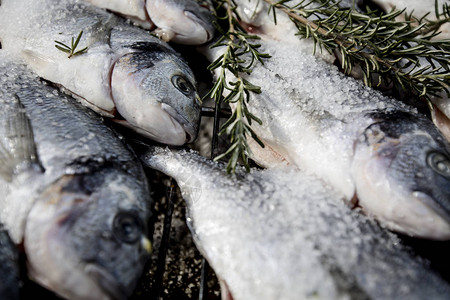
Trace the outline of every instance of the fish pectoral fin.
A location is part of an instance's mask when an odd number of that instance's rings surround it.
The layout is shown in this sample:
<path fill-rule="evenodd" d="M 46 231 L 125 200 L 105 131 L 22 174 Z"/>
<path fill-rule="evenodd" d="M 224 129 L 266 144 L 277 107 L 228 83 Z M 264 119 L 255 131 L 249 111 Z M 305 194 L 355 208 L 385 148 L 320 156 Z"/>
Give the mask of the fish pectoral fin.
<path fill-rule="evenodd" d="M 39 164 L 31 124 L 26 114 L 25 109 L 20 100 L 19 96 L 15 95 L 10 101 L 11 105 L 7 106 L 5 111 L 3 112 L 6 117 L 3 120 L 3 124 L 0 125 L 4 128 L 5 136 L 0 139 L 0 176 L 9 182 L 13 180 L 14 175 L 25 169 L 36 167 L 42 168 Z"/>

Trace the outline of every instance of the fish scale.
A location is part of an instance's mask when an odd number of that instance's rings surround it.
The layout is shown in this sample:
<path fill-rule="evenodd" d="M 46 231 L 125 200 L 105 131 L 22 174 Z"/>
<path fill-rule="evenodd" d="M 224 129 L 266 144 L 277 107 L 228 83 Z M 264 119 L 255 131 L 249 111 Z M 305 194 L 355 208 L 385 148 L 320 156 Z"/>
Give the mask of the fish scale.
<path fill-rule="evenodd" d="M 187 206 L 187 221 L 197 247 L 206 258 L 221 282 L 222 296 L 228 299 L 254 299 L 447 299 L 450 291 L 450 285 L 430 268 L 427 262 L 413 254 L 410 248 L 404 246 L 397 236 L 384 229 L 371 219 L 352 210 L 342 202 L 343 195 L 309 172 L 291 166 L 276 169 L 260 170 L 253 169 L 248 173 L 239 167 L 234 175 L 227 174 L 223 163 L 212 162 L 193 151 L 175 150 L 159 147 L 151 147 L 142 157 L 143 163 L 172 177 L 177 181 Z"/>
<path fill-rule="evenodd" d="M 140 28 L 135 27 L 118 17 L 92 5 L 74 0 L 68 1 L 53 0 L 33 1 L 22 0 L 16 1 L 2 1 L 0 12 L 0 33 L 3 49 L 23 60 L 40 76 L 47 80 L 60 85 L 69 93 L 96 112 L 132 129 L 146 137 L 162 143 L 178 145 L 193 141 L 197 134 L 200 115 L 200 104 L 194 76 L 186 62 L 169 45 Z M 70 45 L 71 39 L 75 39 L 83 32 L 76 50 L 88 47 L 84 53 L 68 58 L 68 54 L 55 47 L 56 41 Z M 155 86 L 147 83 L 159 79 L 159 85 Z M 152 55 L 152 50 L 156 50 L 157 55 Z"/>
<path fill-rule="evenodd" d="M 43 83 L 35 74 L 1 50 L 0 55 L 0 75 L 2 79 L 0 91 L 0 189 L 0 219 L 16 245 L 22 245 L 26 255 L 28 277 L 63 297 L 73 299 L 125 299 L 132 292 L 148 258 L 150 243 L 147 237 L 146 223 L 150 215 L 151 200 L 145 174 L 136 157 L 117 134 L 104 124 L 102 118 L 55 88 Z"/>
<path fill-rule="evenodd" d="M 38 155 L 43 166 L 52 166 L 51 169 L 59 170 L 61 173 L 64 169 L 63 166 L 71 166 L 75 174 L 77 171 L 76 165 L 88 162 L 86 161 L 96 162 L 100 165 L 107 161 L 112 161 L 117 160 L 117 165 L 122 165 L 124 170 L 135 176 L 141 175 L 139 167 L 135 164 L 133 155 L 124 149 L 122 141 L 118 139 L 112 139 L 101 119 L 94 112 L 87 110 L 81 110 L 77 114 L 66 108 L 73 105 L 67 97 L 61 97 L 60 93 L 55 94 L 40 95 L 41 101 L 34 101 L 36 91 L 25 89 L 16 93 L 27 108 L 28 117 L 33 120 L 32 122 L 33 126 L 43 129 L 42 133 L 35 134 L 35 142 L 42 146 L 38 148 Z M 97 122 L 85 122 L 91 119 L 98 120 Z M 20 81 L 26 80 L 22 77 L 16 78 Z M 61 145 L 56 149 L 53 145 Z M 80 127 L 79 124 L 87 124 Z M 31 80 L 38 80 L 36 77 Z M 55 105 L 60 103 L 64 105 Z M 49 128 L 49 124 L 53 126 Z M 57 127 L 57 131 L 53 130 Z M 56 152 L 57 149 L 61 151 Z"/>
<path fill-rule="evenodd" d="M 281 18 L 275 26 L 266 14 L 256 14 L 255 21 L 261 23 L 267 21 L 261 29 L 259 44 L 263 53 L 269 53 L 271 57 L 254 66 L 250 75 L 241 74 L 244 79 L 261 88 L 261 94 L 252 94 L 247 106 L 250 112 L 262 120 L 262 124 L 252 124 L 252 128 L 266 146 L 263 150 L 254 141 L 252 147 L 253 159 L 262 166 L 269 167 L 287 163 L 314 173 L 345 195 L 345 202 L 359 205 L 368 214 L 375 217 L 384 225 L 392 229 L 412 236 L 432 239 L 445 240 L 450 239 L 450 215 L 448 211 L 450 196 L 448 189 L 450 182 L 450 145 L 431 121 L 414 108 L 363 85 L 362 83 L 339 72 L 337 68 L 323 59 L 313 55 L 313 42 L 292 36 L 274 35 L 281 29 L 294 27 L 290 21 Z M 204 50 L 211 62 L 221 54 L 221 47 Z M 439 153 L 444 172 L 438 171 L 438 159 L 430 160 L 434 152 Z M 379 138 L 369 128 L 378 123 Z M 422 179 L 413 176 L 419 173 L 425 174 Z M 382 141 L 383 134 L 390 137 Z M 395 131 L 400 132 L 395 136 L 391 134 Z"/>
<path fill-rule="evenodd" d="M 158 27 L 152 32 L 166 41 L 172 41 L 176 43 L 191 45 L 197 45 L 205 43 L 212 39 L 214 31 L 212 12 L 204 6 L 210 6 L 207 4 L 203 5 L 194 0 L 135 0 L 131 1 L 127 0 L 84 0 L 99 7 L 111 10 L 120 14 L 130 19 L 139 26 L 151 30 L 154 26 Z"/>

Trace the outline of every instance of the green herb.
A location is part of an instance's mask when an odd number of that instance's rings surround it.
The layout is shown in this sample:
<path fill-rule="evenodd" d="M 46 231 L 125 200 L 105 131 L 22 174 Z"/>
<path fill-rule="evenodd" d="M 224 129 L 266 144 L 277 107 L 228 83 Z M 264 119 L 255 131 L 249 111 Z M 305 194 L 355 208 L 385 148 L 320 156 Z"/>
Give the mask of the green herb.
<path fill-rule="evenodd" d="M 435 13 L 437 20 L 431 21 L 425 16 L 419 19 L 402 11 L 392 11 L 386 14 L 368 9 L 367 13 L 361 13 L 352 8 L 341 7 L 338 0 L 307 0 L 299 1 L 283 0 L 263 0 L 270 5 L 268 13 L 272 13 L 276 25 L 278 11 L 286 14 L 295 25 L 301 38 L 311 38 L 314 42 L 314 51 L 325 50 L 339 57 L 342 71 L 348 75 L 357 69 L 361 74 L 365 85 L 377 87 L 383 85 L 408 91 L 429 101 L 429 96 L 438 95 L 444 90 L 450 98 L 450 40 L 435 40 L 441 25 L 450 21 L 450 5 L 446 3 L 440 9 L 436 0 Z M 217 16 L 219 21 L 226 21 L 229 30 L 218 28 L 222 37 L 213 47 L 226 46 L 225 52 L 209 66 L 209 70 L 220 69 L 220 75 L 208 95 L 220 103 L 224 92 L 228 95 L 222 101 L 232 103 L 234 107 L 233 115 L 223 126 L 221 132 L 230 135 L 231 148 L 214 159 L 218 160 L 229 155 L 227 170 L 233 173 L 240 157 L 248 170 L 248 159 L 251 155 L 247 140 L 248 136 L 253 137 L 262 147 L 263 145 L 251 128 L 252 120 L 260 124 L 260 120 L 249 112 L 247 106 L 251 93 L 261 93 L 260 89 L 241 77 L 243 73 L 250 74 L 254 63 L 270 56 L 257 51 L 259 45 L 249 42 L 257 40 L 258 36 L 247 34 L 238 22 L 240 18 L 236 12 L 236 3 L 232 0 L 213 1 L 226 11 L 223 17 Z M 234 75 L 235 81 L 227 83 L 227 73 Z M 250 62 L 243 58 L 245 53 L 250 53 Z M 396 20 L 400 15 L 404 15 L 404 21 Z"/>
<path fill-rule="evenodd" d="M 240 158 L 248 171 L 249 169 L 248 158 L 252 155 L 247 140 L 250 135 L 262 148 L 264 146 L 251 127 L 253 121 L 262 124 L 261 120 L 253 114 L 249 112 L 247 104 L 250 100 L 251 93 L 261 93 L 260 87 L 254 85 L 242 77 L 243 74 L 250 74 L 253 66 L 257 62 L 263 63 L 262 59 L 271 57 L 269 55 L 258 51 L 260 45 L 254 42 L 260 38 L 249 34 L 239 25 L 235 6 L 232 0 L 218 1 L 218 10 L 225 7 L 225 12 L 223 17 L 216 14 L 217 19 L 226 22 L 227 30 L 223 30 L 217 23 L 215 24 L 222 36 L 212 47 L 225 47 L 225 51 L 208 68 L 211 70 L 219 69 L 220 73 L 214 85 L 205 97 L 211 97 L 218 103 L 225 102 L 235 106 L 232 115 L 223 125 L 219 134 L 228 134 L 231 146 L 226 152 L 216 157 L 215 161 L 225 157 L 229 157 L 227 168 L 228 173 L 234 172 Z M 234 78 L 229 81 L 228 75 Z"/>
<path fill-rule="evenodd" d="M 78 45 L 80 40 L 83 33 L 83 31 L 80 31 L 79 35 L 77 37 L 75 41 L 73 36 L 71 39 L 71 45 L 70 47 L 67 45 L 59 41 L 56 41 L 54 42 L 58 44 L 54 46 L 61 51 L 62 51 L 69 54 L 68 58 L 84 53 L 87 49 L 89 47 L 86 47 L 80 50 L 76 51 L 76 49 Z"/>
<path fill-rule="evenodd" d="M 332 53 L 338 53 L 341 63 L 341 67 L 346 74 L 350 74 L 355 66 L 359 66 L 363 75 L 364 83 L 369 86 L 390 85 L 407 90 L 427 99 L 432 95 L 436 95 L 443 90 L 450 96 L 450 75 L 449 71 L 450 40 L 433 40 L 439 33 L 439 26 L 450 21 L 450 5 L 444 4 L 441 12 L 436 1 L 436 11 L 437 21 L 430 21 L 425 17 L 419 19 L 410 14 L 405 14 L 405 21 L 396 21 L 397 16 L 404 14 L 406 10 L 398 11 L 393 11 L 387 14 L 371 11 L 364 14 L 349 8 L 341 8 L 338 1 L 328 0 L 302 1 L 294 5 L 289 5 L 291 0 L 274 1 L 270 0 L 263 0 L 270 5 L 269 12 L 273 13 L 275 24 L 277 9 L 287 14 L 297 27 L 298 33 L 301 37 L 314 39 L 314 52 L 318 47 Z"/>

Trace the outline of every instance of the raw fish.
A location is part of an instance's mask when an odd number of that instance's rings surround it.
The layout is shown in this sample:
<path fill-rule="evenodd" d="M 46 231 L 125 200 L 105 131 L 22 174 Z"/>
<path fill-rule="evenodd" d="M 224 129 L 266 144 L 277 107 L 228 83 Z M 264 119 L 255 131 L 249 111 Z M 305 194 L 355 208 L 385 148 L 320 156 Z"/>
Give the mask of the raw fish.
<path fill-rule="evenodd" d="M 213 37 L 214 29 L 211 11 L 207 8 L 200 5 L 194 0 L 91 0 L 85 0 L 97 6 L 119 13 L 132 20 L 144 28 L 151 29 L 154 23 L 158 28 L 153 32 L 166 41 L 172 41 L 176 43 L 192 45 L 202 44 L 208 41 Z"/>
<path fill-rule="evenodd" d="M 40 76 L 48 80 L 61 85 L 85 104 L 104 116 L 109 117 L 145 136 L 165 144 L 180 145 L 194 140 L 197 134 L 200 115 L 200 103 L 193 74 L 185 61 L 169 46 L 144 30 L 128 24 L 119 17 L 88 4 L 76 1 L 48 0 L 35 1 L 21 0 L 7 0 L 2 2 L 0 12 L 0 39 L 4 50 L 19 56 Z M 54 47 L 59 45 L 56 41 L 70 45 L 71 38 L 75 39 L 83 32 L 76 51 L 88 47 L 84 53 L 68 58 L 68 54 Z"/>
<path fill-rule="evenodd" d="M 215 271 L 220 280 L 222 289 L 222 299 L 246 300 L 293 299 L 448 299 L 450 286 L 421 259 L 410 254 L 409 249 L 403 246 L 396 236 L 381 228 L 372 220 L 348 208 L 342 201 L 343 195 L 324 183 L 315 176 L 292 167 L 267 170 L 253 170 L 248 174 L 240 168 L 235 175 L 228 175 L 223 164 L 211 162 L 194 152 L 172 150 L 154 147 L 142 157 L 144 163 L 171 176 L 177 181 L 187 205 L 187 221 L 193 234 L 195 243 Z"/>
<path fill-rule="evenodd" d="M 244 78 L 261 87 L 262 93 L 251 97 L 249 111 L 262 120 L 262 125 L 254 123 L 253 129 L 266 146 L 263 150 L 257 144 L 252 148 L 254 160 L 263 166 L 268 167 L 281 163 L 291 164 L 313 173 L 343 193 L 347 202 L 362 207 L 364 211 L 391 229 L 413 236 L 441 240 L 450 240 L 450 145 L 429 119 L 412 108 L 365 86 L 360 82 L 345 76 L 334 66 L 311 54 L 313 45 L 311 41 L 273 40 L 270 35 L 260 34 L 261 51 L 273 56 L 263 64 L 256 65 L 250 76 L 244 74 Z M 220 47 L 207 50 L 211 62 L 220 55 Z"/>
<path fill-rule="evenodd" d="M 131 294 L 149 256 L 150 243 L 146 235 L 146 223 L 149 217 L 151 201 L 145 175 L 139 161 L 116 134 L 102 123 L 102 118 L 69 97 L 42 82 L 24 66 L 14 62 L 0 49 L 0 191 L 0 220 L 17 246 L 23 245 L 27 260 L 28 275 L 35 281 L 63 297 L 71 299 L 124 299 Z"/>

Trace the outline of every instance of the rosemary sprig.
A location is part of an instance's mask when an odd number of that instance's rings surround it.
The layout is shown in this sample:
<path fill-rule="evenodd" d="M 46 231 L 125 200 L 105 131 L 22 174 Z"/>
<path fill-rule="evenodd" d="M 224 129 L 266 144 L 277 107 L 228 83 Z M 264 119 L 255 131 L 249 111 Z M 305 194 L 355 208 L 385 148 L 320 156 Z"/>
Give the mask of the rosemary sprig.
<path fill-rule="evenodd" d="M 223 54 L 210 64 L 208 69 L 211 70 L 219 69 L 219 75 L 214 85 L 204 98 L 211 97 L 218 103 L 224 102 L 232 104 L 234 108 L 232 115 L 222 126 L 219 134 L 228 134 L 231 145 L 227 151 L 214 158 L 216 160 L 229 157 L 227 168 L 228 173 L 234 172 L 240 158 L 248 172 L 250 168 L 248 160 L 251 155 L 251 151 L 247 141 L 248 136 L 251 136 L 262 148 L 264 145 L 251 128 L 252 122 L 262 123 L 260 119 L 248 110 L 247 104 L 250 100 L 251 93 L 261 93 L 260 87 L 253 85 L 247 80 L 243 78 L 242 74 L 250 74 L 253 66 L 257 62 L 263 63 L 263 58 L 269 58 L 269 55 L 258 51 L 260 45 L 253 42 L 260 38 L 249 34 L 239 25 L 238 21 L 239 17 L 236 12 L 236 7 L 232 0 L 218 1 L 218 9 L 225 8 L 225 16 L 216 15 L 217 19 L 227 22 L 227 31 L 223 30 L 216 22 L 216 26 L 221 34 L 221 38 L 211 47 L 225 47 Z M 228 75 L 231 73 L 234 80 L 229 81 Z"/>
<path fill-rule="evenodd" d="M 59 41 L 54 41 L 57 45 L 54 46 L 61 51 L 62 51 L 69 54 L 68 58 L 84 53 L 88 48 L 89 47 L 86 47 L 80 50 L 76 51 L 76 49 L 82 36 L 83 32 L 84 31 L 80 31 L 75 41 L 73 36 L 71 39 L 71 45 L 70 47 L 67 45 Z"/>
<path fill-rule="evenodd" d="M 299 36 L 313 39 L 315 52 L 317 47 L 324 49 L 331 53 L 336 52 L 340 54 L 341 66 L 345 74 L 350 74 L 355 66 L 360 66 L 364 82 L 368 86 L 385 84 L 386 86 L 393 85 L 412 92 L 428 100 L 431 95 L 436 95 L 444 90 L 450 97 L 450 68 L 449 64 L 450 54 L 450 40 L 432 40 L 439 33 L 438 29 L 440 25 L 450 21 L 450 8 L 448 4 L 444 4 L 440 13 L 436 2 L 436 11 L 437 21 L 428 21 L 426 16 L 420 19 L 415 18 L 411 15 L 405 14 L 405 21 L 397 21 L 396 17 L 404 13 L 404 11 L 393 11 L 387 14 L 370 11 L 366 14 L 360 13 L 350 8 L 342 8 L 336 0 L 321 0 L 305 1 L 289 6 L 290 0 L 263 0 L 270 5 L 269 13 L 272 12 L 276 24 L 276 11 L 280 10 L 289 16 L 297 27 Z"/>

